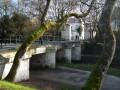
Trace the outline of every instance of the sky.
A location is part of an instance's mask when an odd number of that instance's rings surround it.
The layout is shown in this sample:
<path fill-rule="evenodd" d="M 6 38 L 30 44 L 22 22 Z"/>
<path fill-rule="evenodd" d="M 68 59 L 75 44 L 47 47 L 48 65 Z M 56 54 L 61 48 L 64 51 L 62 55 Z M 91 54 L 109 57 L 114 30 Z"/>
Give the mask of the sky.
<path fill-rule="evenodd" d="M 13 0 L 11 1 L 17 2 L 19 0 Z"/>

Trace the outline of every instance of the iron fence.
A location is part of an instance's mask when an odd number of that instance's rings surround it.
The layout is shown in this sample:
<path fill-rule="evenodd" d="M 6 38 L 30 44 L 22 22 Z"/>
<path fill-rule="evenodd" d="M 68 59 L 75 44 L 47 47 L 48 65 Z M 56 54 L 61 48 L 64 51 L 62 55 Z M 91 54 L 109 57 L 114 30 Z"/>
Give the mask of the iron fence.
<path fill-rule="evenodd" d="M 25 39 L 27 36 L 19 35 L 6 35 L 6 37 L 2 38 L 0 38 L 0 43 L 7 44 L 11 44 L 12 43 L 13 44 L 22 43 Z M 38 43 L 44 42 L 57 41 L 61 41 L 65 40 L 63 39 L 59 36 L 49 36 L 45 35 L 41 37 L 37 40 L 34 42 L 40 42 Z M 0 35 L 0 37 L 1 37 L 1 36 Z"/>

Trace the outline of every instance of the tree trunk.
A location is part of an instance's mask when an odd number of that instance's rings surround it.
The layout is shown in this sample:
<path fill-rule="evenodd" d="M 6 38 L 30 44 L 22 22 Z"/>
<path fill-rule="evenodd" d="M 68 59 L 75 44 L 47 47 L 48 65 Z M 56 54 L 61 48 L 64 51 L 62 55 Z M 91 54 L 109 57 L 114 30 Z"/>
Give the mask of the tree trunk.
<path fill-rule="evenodd" d="M 44 12 L 41 19 L 41 20 L 42 25 L 45 21 L 45 18 L 47 14 L 51 0 L 47 0 L 47 2 L 46 6 L 44 10 Z"/>
<path fill-rule="evenodd" d="M 85 85 L 82 90 L 100 90 L 101 88 L 104 77 L 114 56 L 116 45 L 116 40 L 111 28 L 110 21 L 111 23 L 111 17 L 113 10 L 116 0 L 107 0 L 104 6 L 101 17 L 99 21 L 99 25 L 98 25 L 100 30 L 101 30 L 104 42 L 103 51 L 100 58 L 98 60 L 95 66 L 95 67 L 91 73 L 88 79 L 85 84 Z"/>

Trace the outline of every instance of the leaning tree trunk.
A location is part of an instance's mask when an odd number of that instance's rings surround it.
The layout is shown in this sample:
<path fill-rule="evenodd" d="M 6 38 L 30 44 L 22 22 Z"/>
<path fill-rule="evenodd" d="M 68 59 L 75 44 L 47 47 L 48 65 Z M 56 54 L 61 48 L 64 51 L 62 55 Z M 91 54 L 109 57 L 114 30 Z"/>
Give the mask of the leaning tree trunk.
<path fill-rule="evenodd" d="M 112 31 L 110 23 L 111 23 L 111 17 L 112 13 L 116 0 L 107 0 L 104 6 L 101 17 L 99 21 L 99 25 L 98 25 L 100 30 L 101 30 L 104 42 L 103 51 L 100 58 L 99 59 L 95 67 L 91 73 L 88 79 L 85 84 L 85 85 L 82 90 L 100 90 L 101 88 L 104 77 L 114 56 L 116 45 L 116 40 L 114 35 Z"/>

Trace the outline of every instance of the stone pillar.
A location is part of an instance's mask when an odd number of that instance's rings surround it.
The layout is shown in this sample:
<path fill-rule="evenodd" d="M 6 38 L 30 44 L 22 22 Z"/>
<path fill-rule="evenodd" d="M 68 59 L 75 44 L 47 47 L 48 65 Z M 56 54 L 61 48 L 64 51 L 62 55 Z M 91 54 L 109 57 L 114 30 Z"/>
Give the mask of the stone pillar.
<path fill-rule="evenodd" d="M 29 58 L 24 59 L 26 60 L 20 60 L 20 64 L 18 68 L 17 73 L 15 77 L 15 82 L 17 82 L 29 80 L 29 62 L 30 64 L 29 60 L 30 62 Z"/>
<path fill-rule="evenodd" d="M 72 57 L 71 59 L 71 54 L 72 46 L 70 44 L 66 44 L 68 45 L 65 45 L 65 50 L 64 54 L 66 54 L 64 56 L 66 59 L 68 63 L 72 63 L 71 62 Z"/>
<path fill-rule="evenodd" d="M 62 60 L 66 57 L 64 57 L 65 53 L 65 49 L 61 48 L 63 49 L 57 50 L 56 55 L 56 61 L 60 62 L 63 61 L 65 60 Z"/>
<path fill-rule="evenodd" d="M 67 40 L 71 41 L 71 25 L 70 24 L 66 24 L 66 35 L 65 35 Z"/>
<path fill-rule="evenodd" d="M 46 54 L 45 57 L 45 61 L 44 66 L 47 66 L 49 68 L 55 68 L 56 67 L 55 63 L 56 65 L 56 57 L 55 59 L 56 55 L 56 49 L 52 48 L 47 48 Z"/>
<path fill-rule="evenodd" d="M 34 55 L 31 57 L 31 61 L 30 64 L 31 68 L 42 68 L 40 67 L 45 68 L 55 68 L 55 66 L 56 62 L 55 64 L 56 59 L 55 61 L 56 50 L 53 48 L 47 48 L 45 53 L 38 54 Z"/>
<path fill-rule="evenodd" d="M 25 60 L 20 60 L 20 64 L 17 70 L 17 72 L 15 76 L 14 82 L 18 82 L 28 80 L 29 78 L 29 58 L 25 58 Z M 14 54 L 13 57 L 11 54 L 11 57 L 8 57 L 8 58 L 0 56 L 0 79 L 4 79 L 8 74 L 13 64 L 13 60 L 10 60 L 14 58 Z M 9 55 L 9 53 L 7 54 Z"/>
<path fill-rule="evenodd" d="M 81 60 L 81 44 L 79 43 L 75 43 L 75 47 L 72 48 L 72 60 L 74 60 L 78 62 Z"/>

